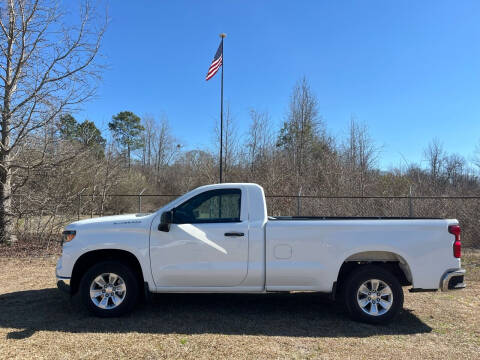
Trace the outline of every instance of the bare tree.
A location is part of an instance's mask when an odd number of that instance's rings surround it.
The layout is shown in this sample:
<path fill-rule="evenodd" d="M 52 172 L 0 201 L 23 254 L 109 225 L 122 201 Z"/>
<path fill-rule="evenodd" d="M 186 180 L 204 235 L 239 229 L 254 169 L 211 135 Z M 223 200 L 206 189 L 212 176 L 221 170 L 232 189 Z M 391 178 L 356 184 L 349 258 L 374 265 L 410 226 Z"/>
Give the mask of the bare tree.
<path fill-rule="evenodd" d="M 252 109 L 249 114 L 251 121 L 249 129 L 247 134 L 246 147 L 248 150 L 248 161 L 250 165 L 250 169 L 253 174 L 255 171 L 255 163 L 262 163 L 267 157 L 267 153 L 272 150 L 274 144 L 269 115 L 267 112 L 262 112 Z"/>
<path fill-rule="evenodd" d="M 224 150 L 224 180 L 226 181 L 231 174 L 233 167 L 237 161 L 238 149 L 239 142 L 237 129 L 229 104 L 227 104 L 224 116 L 224 138 L 223 142 Z"/>
<path fill-rule="evenodd" d="M 116 156 L 114 144 L 110 144 L 105 153 L 105 156 L 102 160 L 102 170 L 100 182 L 99 186 L 100 196 L 99 212 L 103 217 L 107 203 L 108 193 L 114 188 L 122 181 L 125 176 L 125 172 L 123 168 L 122 157 Z"/>
<path fill-rule="evenodd" d="M 142 123 L 144 130 L 142 137 L 142 145 L 143 143 L 142 152 L 142 164 L 145 169 L 151 166 L 152 160 L 152 148 L 153 150 L 155 140 L 154 139 L 156 135 L 155 126 L 155 120 L 153 116 L 149 115 L 145 115 L 142 119 Z"/>
<path fill-rule="evenodd" d="M 166 116 L 162 116 L 160 120 L 155 123 L 154 130 L 155 133 L 152 144 L 153 160 L 153 168 L 156 182 L 163 181 L 165 177 L 164 169 L 174 160 L 181 148 L 181 146 L 175 139 L 171 132 L 171 129 L 168 120 Z"/>
<path fill-rule="evenodd" d="M 223 181 L 227 181 L 227 178 L 232 176 L 232 172 L 235 164 L 239 163 L 239 136 L 237 126 L 236 126 L 234 117 L 232 114 L 231 107 L 228 102 L 224 108 L 223 122 Z M 215 152 L 218 154 L 220 144 L 219 140 L 220 136 L 220 130 L 219 123 L 215 124 L 213 141 L 215 145 Z"/>
<path fill-rule="evenodd" d="M 449 182 L 453 187 L 457 187 L 462 178 L 463 175 L 465 175 L 466 165 L 466 161 L 464 157 L 458 154 L 452 154 L 445 157 L 445 171 L 447 178 Z"/>
<path fill-rule="evenodd" d="M 445 159 L 445 153 L 443 149 L 443 146 L 440 141 L 435 137 L 428 145 L 424 152 L 425 159 L 428 163 L 429 168 L 431 177 L 432 177 L 433 184 L 435 187 L 438 183 L 441 173 L 443 170 Z"/>
<path fill-rule="evenodd" d="M 206 151 L 200 150 L 192 150 L 183 153 L 175 162 L 172 167 L 171 178 L 169 182 L 175 185 L 175 191 L 182 193 L 201 185 L 212 183 L 217 179 L 217 174 L 215 166 L 215 159 L 214 155 Z"/>
<path fill-rule="evenodd" d="M 474 165 L 480 170 L 480 141 L 479 141 L 476 146 L 474 152 L 473 158 L 472 160 Z"/>
<path fill-rule="evenodd" d="M 311 89 L 307 80 L 304 76 L 294 87 L 290 100 L 289 107 L 284 124 L 280 132 L 277 143 L 278 147 L 284 150 L 290 160 L 295 171 L 295 175 L 298 189 L 305 173 L 305 169 L 314 146 L 319 140 L 319 130 L 320 120 L 318 116 L 318 101 Z"/>
<path fill-rule="evenodd" d="M 151 115 L 145 115 L 142 120 L 142 122 L 144 129 L 142 137 L 142 158 L 143 170 L 151 176 L 153 176 L 155 183 L 162 182 L 165 177 L 164 171 L 167 165 L 171 163 L 181 148 L 181 146 L 175 139 L 171 132 L 171 129 L 167 117 L 163 116 L 158 120 Z"/>
<path fill-rule="evenodd" d="M 0 62 L 1 130 L 0 157 L 0 241 L 10 240 L 12 233 L 11 211 L 12 179 L 15 172 L 20 169 L 27 172 L 45 162 L 45 157 L 41 156 L 37 162 L 27 165 L 16 161 L 16 148 L 25 144 L 26 139 L 54 121 L 63 112 L 82 103 L 93 95 L 95 79 L 98 75 L 98 68 L 95 64 L 105 26 L 97 26 L 97 19 L 89 3 L 84 3 L 81 7 L 79 22 L 69 26 L 64 20 L 66 15 L 59 1 L 37 0 L 7 0 L 0 5 L 0 50 L 2 54 Z"/>
<path fill-rule="evenodd" d="M 374 168 L 378 159 L 379 149 L 375 144 L 369 135 L 367 126 L 364 124 L 359 124 L 352 116 L 349 131 L 349 135 L 342 147 L 343 157 L 350 179 L 358 186 L 360 195 L 364 195 L 368 175 Z"/>

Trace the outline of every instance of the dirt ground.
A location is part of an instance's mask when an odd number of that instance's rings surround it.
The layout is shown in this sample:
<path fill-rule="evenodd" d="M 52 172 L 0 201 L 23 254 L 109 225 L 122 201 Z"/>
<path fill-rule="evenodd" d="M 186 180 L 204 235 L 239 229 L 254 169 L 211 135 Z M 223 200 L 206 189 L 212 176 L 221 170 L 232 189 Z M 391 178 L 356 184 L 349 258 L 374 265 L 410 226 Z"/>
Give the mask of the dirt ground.
<path fill-rule="evenodd" d="M 54 276 L 55 256 L 28 258 L 0 257 L 0 358 L 99 359 L 221 359 L 226 358 L 253 359 L 328 359 L 341 358 L 364 359 L 370 358 L 383 359 L 401 358 L 410 359 L 480 359 L 480 253 L 471 253 L 463 259 L 468 272 L 468 288 L 462 291 L 443 293 L 422 293 L 410 294 L 405 287 L 405 309 L 390 326 L 374 326 L 351 321 L 339 306 L 316 294 L 246 295 L 157 295 L 152 304 L 140 305 L 131 316 L 114 319 L 102 319 L 91 317 L 82 307 L 77 298 L 71 299 L 56 289 Z"/>

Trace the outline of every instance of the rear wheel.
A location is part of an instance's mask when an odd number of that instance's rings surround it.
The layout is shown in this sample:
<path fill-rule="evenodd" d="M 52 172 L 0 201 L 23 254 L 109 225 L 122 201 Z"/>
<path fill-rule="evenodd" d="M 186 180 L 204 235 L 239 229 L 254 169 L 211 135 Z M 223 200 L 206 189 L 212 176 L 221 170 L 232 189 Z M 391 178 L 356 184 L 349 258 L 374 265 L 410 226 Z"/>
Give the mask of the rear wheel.
<path fill-rule="evenodd" d="M 356 271 L 354 270 L 348 279 L 345 285 L 345 304 L 351 317 L 360 321 L 377 324 L 384 324 L 390 322 L 397 314 L 403 306 L 403 291 L 398 279 L 389 272 L 381 267 L 373 265 L 367 265 Z"/>
<path fill-rule="evenodd" d="M 138 282 L 132 270 L 127 266 L 118 262 L 102 262 L 90 268 L 84 275 L 81 281 L 80 288 L 80 294 L 83 302 L 89 311 L 98 316 L 105 317 L 113 317 L 122 315 L 131 311 L 137 302 L 138 294 Z"/>

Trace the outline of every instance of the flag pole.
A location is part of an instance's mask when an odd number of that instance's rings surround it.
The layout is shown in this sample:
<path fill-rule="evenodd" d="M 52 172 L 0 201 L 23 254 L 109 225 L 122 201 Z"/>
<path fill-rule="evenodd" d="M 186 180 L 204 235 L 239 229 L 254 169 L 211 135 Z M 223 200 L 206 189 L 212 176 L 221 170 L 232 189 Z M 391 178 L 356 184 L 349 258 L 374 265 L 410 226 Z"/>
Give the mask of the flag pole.
<path fill-rule="evenodd" d="M 221 122 L 220 127 L 220 157 L 219 178 L 219 182 L 222 183 L 223 181 L 223 127 L 223 71 L 224 67 L 223 48 L 223 42 L 226 35 L 225 33 L 222 33 L 218 36 L 220 36 L 222 44 L 222 63 L 221 68 L 222 66 L 221 73 L 221 105 L 220 118 Z"/>

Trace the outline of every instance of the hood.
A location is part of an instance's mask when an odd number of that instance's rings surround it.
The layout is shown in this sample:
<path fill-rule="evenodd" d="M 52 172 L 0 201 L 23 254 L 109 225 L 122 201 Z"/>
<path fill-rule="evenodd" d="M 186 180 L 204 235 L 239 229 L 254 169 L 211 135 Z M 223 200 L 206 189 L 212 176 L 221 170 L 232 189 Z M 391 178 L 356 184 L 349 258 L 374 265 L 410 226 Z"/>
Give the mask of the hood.
<path fill-rule="evenodd" d="M 142 227 L 149 222 L 149 221 L 156 213 L 148 214 L 138 214 L 131 214 L 119 215 L 100 217 L 76 221 L 66 226 L 66 229 L 97 228 L 106 227 L 104 226 L 113 227 L 126 227 Z"/>

